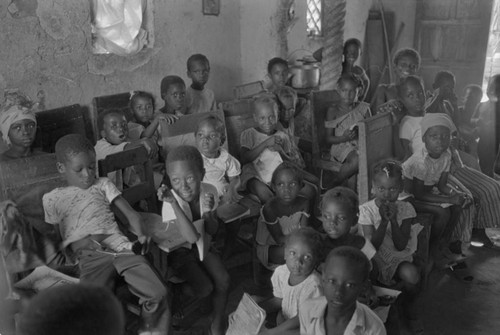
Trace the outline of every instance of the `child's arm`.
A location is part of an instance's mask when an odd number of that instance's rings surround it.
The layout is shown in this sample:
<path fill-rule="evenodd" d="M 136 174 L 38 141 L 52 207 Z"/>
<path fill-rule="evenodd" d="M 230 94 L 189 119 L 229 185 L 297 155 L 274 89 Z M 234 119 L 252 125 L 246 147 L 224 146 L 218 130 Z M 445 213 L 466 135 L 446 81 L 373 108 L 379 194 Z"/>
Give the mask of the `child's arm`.
<path fill-rule="evenodd" d="M 377 250 L 378 250 L 384 239 L 389 221 L 385 217 L 381 215 L 382 219 L 380 223 L 378 228 L 376 230 L 374 225 L 367 225 L 369 224 L 362 225 L 363 233 L 363 234 L 367 240 L 368 239 Z M 382 211 L 382 207 L 378 210 Z"/>
<path fill-rule="evenodd" d="M 398 226 L 397 218 L 391 221 L 391 227 L 392 239 L 395 247 L 399 252 L 405 249 L 408 243 L 410 236 L 411 229 L 411 225 L 413 221 L 413 218 L 408 218 L 403 220 L 401 226 Z"/>
<path fill-rule="evenodd" d="M 270 136 L 270 137 L 252 149 L 242 146 L 240 150 L 240 156 L 241 164 L 243 165 L 252 162 L 267 148 L 273 147 L 277 144 L 275 140 L 275 136 Z"/>
<path fill-rule="evenodd" d="M 230 202 L 238 202 L 244 197 L 237 192 L 237 191 L 240 186 L 241 182 L 240 180 L 240 176 L 236 176 L 232 177 L 229 177 L 229 183 L 226 194 L 222 197 L 226 200 Z"/>
<path fill-rule="evenodd" d="M 142 243 L 147 239 L 143 232 L 142 227 L 142 219 L 139 213 L 133 209 L 127 201 L 121 196 L 117 196 L 113 201 L 113 204 L 123 213 L 127 220 L 131 230 L 134 234 L 138 236 L 138 241 Z"/>
<path fill-rule="evenodd" d="M 461 204 L 458 194 L 456 194 L 449 196 L 437 194 L 433 194 L 427 191 L 425 186 L 424 181 L 420 180 L 417 178 L 413 178 L 413 193 L 416 199 L 422 201 L 434 203 L 444 203 Z M 447 172 L 446 174 L 446 180 L 447 178 Z M 441 178 L 440 181 L 441 184 Z"/>
<path fill-rule="evenodd" d="M 157 115 L 146 129 L 142 132 L 141 137 L 142 138 L 151 138 L 156 130 L 158 129 L 159 123 L 161 116 L 162 115 Z"/>
<path fill-rule="evenodd" d="M 285 237 L 282 231 L 276 215 L 272 209 L 272 200 L 264 205 L 262 212 L 264 221 L 269 231 L 275 242 L 279 245 L 284 245 Z M 268 224 L 273 222 L 275 224 Z"/>
<path fill-rule="evenodd" d="M 163 185 L 158 189 L 157 195 L 159 200 L 170 203 L 173 208 L 179 230 L 188 243 L 195 243 L 199 239 L 200 235 L 196 229 L 193 224 L 188 218 L 167 186 Z"/>
<path fill-rule="evenodd" d="M 146 149 L 149 156 L 150 157 L 152 157 L 156 155 L 158 151 L 158 146 L 149 138 L 141 138 L 141 139 L 130 142 L 126 145 L 125 144 L 124 150 L 127 150 L 135 148 L 142 146 Z"/>

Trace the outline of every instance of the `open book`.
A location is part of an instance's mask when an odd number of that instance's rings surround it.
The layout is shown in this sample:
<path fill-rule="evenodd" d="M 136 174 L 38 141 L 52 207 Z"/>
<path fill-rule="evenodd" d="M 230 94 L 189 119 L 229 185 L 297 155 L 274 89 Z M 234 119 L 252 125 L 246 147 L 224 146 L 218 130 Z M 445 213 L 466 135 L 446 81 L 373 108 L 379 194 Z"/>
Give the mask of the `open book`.
<path fill-rule="evenodd" d="M 59 286 L 61 285 L 76 284 L 80 283 L 78 278 L 74 278 L 43 265 L 38 267 L 26 277 L 14 284 L 14 287 L 18 289 L 31 290 L 37 292 L 53 287 Z"/>
<path fill-rule="evenodd" d="M 216 210 L 217 215 L 219 219 L 220 219 L 225 223 L 229 223 L 250 214 L 250 209 L 247 207 L 238 203 L 228 203 L 219 206 Z"/>
<path fill-rule="evenodd" d="M 243 293 L 243 296 L 235 312 L 230 316 L 229 325 L 226 335 L 254 335 L 258 334 L 263 325 L 266 318 L 266 313 L 247 293 Z"/>

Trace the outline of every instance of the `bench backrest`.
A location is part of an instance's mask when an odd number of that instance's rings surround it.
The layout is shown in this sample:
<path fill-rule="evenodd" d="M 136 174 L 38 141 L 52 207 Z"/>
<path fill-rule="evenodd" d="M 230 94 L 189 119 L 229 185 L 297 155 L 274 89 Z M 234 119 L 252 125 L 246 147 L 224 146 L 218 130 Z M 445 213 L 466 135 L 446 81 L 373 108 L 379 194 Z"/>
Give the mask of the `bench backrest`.
<path fill-rule="evenodd" d="M 222 107 L 226 121 L 226 125 L 228 140 L 228 149 L 231 154 L 237 158 L 239 158 L 240 150 L 240 137 L 242 132 L 247 129 L 255 126 L 253 115 L 253 98 L 249 98 L 245 99 L 240 99 L 222 102 Z"/>

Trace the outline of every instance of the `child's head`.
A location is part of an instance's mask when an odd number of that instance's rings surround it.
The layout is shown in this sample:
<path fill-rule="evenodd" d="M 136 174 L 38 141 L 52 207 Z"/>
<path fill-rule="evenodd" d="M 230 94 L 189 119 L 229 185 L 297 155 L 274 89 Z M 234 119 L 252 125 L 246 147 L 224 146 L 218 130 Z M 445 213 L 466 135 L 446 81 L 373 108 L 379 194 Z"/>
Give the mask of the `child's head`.
<path fill-rule="evenodd" d="M 355 102 L 356 102 L 358 94 L 358 90 L 360 86 L 360 84 L 358 80 L 353 74 L 349 73 L 350 74 L 344 74 L 338 79 L 337 84 L 337 90 L 340 96 L 340 102 L 346 105 L 350 105 Z"/>
<path fill-rule="evenodd" d="M 348 246 L 343 246 L 334 249 L 330 252 L 326 259 L 322 274 L 322 278 L 324 293 L 328 303 L 328 309 L 332 308 L 336 313 L 341 313 L 347 310 L 354 309 L 358 297 L 366 288 L 367 283 L 370 270 L 370 263 L 366 256 L 358 249 Z"/>
<path fill-rule="evenodd" d="M 424 88 L 422 82 L 420 78 L 416 76 L 411 75 L 404 77 L 398 86 L 398 94 L 406 110 L 406 113 L 411 116 L 422 116 L 424 112 L 425 101 L 425 97 Z"/>
<path fill-rule="evenodd" d="M 113 145 L 117 145 L 122 143 L 126 141 L 128 136 L 128 123 L 124 113 L 118 109 L 108 109 L 101 113 L 98 117 L 97 124 L 101 137 Z"/>
<path fill-rule="evenodd" d="M 292 88 L 288 86 L 280 86 L 275 92 L 279 106 L 279 120 L 287 122 L 291 120 L 295 114 L 296 106 L 298 98 L 297 92 Z"/>
<path fill-rule="evenodd" d="M 487 95 L 490 101 L 495 102 L 498 100 L 500 87 L 500 74 L 496 74 L 491 77 L 488 83 L 487 90 Z"/>
<path fill-rule="evenodd" d="M 63 174 L 69 186 L 75 186 L 83 189 L 87 189 L 95 182 L 96 176 L 96 157 L 94 148 L 88 139 L 81 135 L 77 134 L 70 134 L 64 136 L 57 141 L 55 147 L 55 151 L 57 162 L 57 168 L 59 173 Z"/>
<path fill-rule="evenodd" d="M 278 119 L 278 106 L 275 100 L 271 96 L 265 95 L 256 99 L 253 104 L 253 111 L 254 120 L 257 126 L 258 130 L 266 134 L 271 134 L 275 131 Z"/>
<path fill-rule="evenodd" d="M 483 95 L 483 92 L 481 86 L 474 84 L 470 84 L 465 87 L 463 93 L 463 103 L 465 107 L 465 108 L 469 109 L 474 110 L 481 100 Z"/>
<path fill-rule="evenodd" d="M 321 219 L 323 228 L 329 237 L 333 239 L 337 239 L 342 237 L 348 235 L 352 227 L 357 224 L 358 220 L 359 206 L 359 202 L 358 197 L 355 192 L 348 188 L 344 187 L 336 187 L 326 192 L 323 196 L 320 203 Z"/>
<path fill-rule="evenodd" d="M 303 186 L 303 176 L 300 170 L 294 165 L 288 162 L 283 162 L 277 167 L 273 173 L 272 177 L 271 182 L 272 187 L 278 198 L 284 202 L 293 202 L 297 197 L 299 193 Z"/>
<path fill-rule="evenodd" d="M 182 110 L 185 106 L 186 87 L 183 79 L 178 76 L 170 75 L 163 78 L 161 82 L 161 96 L 165 103 L 166 107 L 172 110 Z"/>
<path fill-rule="evenodd" d="M 452 72 L 443 70 L 438 72 L 435 77 L 434 82 L 432 85 L 433 89 L 440 89 L 441 94 L 443 94 L 443 96 L 447 97 L 454 93 L 456 83 L 454 74 Z"/>
<path fill-rule="evenodd" d="M 275 87 L 284 86 L 288 80 L 289 74 L 289 69 L 287 61 L 278 57 L 276 57 L 271 59 L 268 63 L 267 68 L 268 74 L 272 82 Z"/>
<path fill-rule="evenodd" d="M 321 252 L 322 244 L 321 237 L 317 231 L 309 227 L 296 229 L 288 235 L 286 237 L 284 249 L 284 254 L 286 265 L 292 275 L 301 276 L 307 277 L 318 265 L 321 258 Z"/>
<path fill-rule="evenodd" d="M 372 191 L 379 202 L 395 202 L 398 198 L 399 193 L 402 191 L 403 185 L 403 179 L 402 168 L 399 162 L 392 160 L 383 160 L 375 165 L 373 169 L 373 182 Z"/>
<path fill-rule="evenodd" d="M 74 284 L 59 286 L 42 291 L 35 296 L 21 315 L 18 325 L 18 334 L 23 335 L 79 335 L 92 334 L 96 335 L 123 334 L 125 327 L 125 319 L 122 306 L 118 300 L 109 289 L 99 286 Z"/>
<path fill-rule="evenodd" d="M 411 48 L 404 48 L 398 50 L 394 56 L 393 61 L 394 66 L 395 64 L 395 70 L 396 74 L 400 79 L 410 75 L 415 75 L 418 70 L 420 66 L 421 59 L 419 53 L 415 50 Z"/>
<path fill-rule="evenodd" d="M 205 55 L 201 54 L 194 54 L 188 58 L 187 63 L 187 75 L 192 81 L 194 85 L 202 89 L 207 82 L 209 78 L 210 69 L 210 65 L 208 59 Z"/>
<path fill-rule="evenodd" d="M 448 115 L 443 113 L 428 113 L 422 118 L 421 125 L 422 139 L 429 154 L 434 158 L 441 156 L 441 154 L 447 150 L 450 144 L 451 135 L 456 129 L 452 121 Z"/>
<path fill-rule="evenodd" d="M 30 148 L 35 139 L 37 122 L 36 120 L 35 113 L 24 107 L 15 105 L 0 113 L 0 130 L 2 134 L 2 137 L 6 144 L 12 147 L 15 146 L 17 147 Z"/>
<path fill-rule="evenodd" d="M 214 115 L 210 115 L 201 120 L 200 121 L 195 132 L 195 137 L 196 145 L 199 151 L 204 155 L 209 158 L 215 158 L 218 156 L 220 148 L 225 141 L 225 127 L 224 122 Z"/>
<path fill-rule="evenodd" d="M 352 38 L 345 41 L 343 51 L 344 61 L 348 63 L 349 64 L 354 64 L 357 60 L 359 57 L 361 50 L 361 43 L 358 39 L 354 38 Z"/>
<path fill-rule="evenodd" d="M 178 146 L 169 152 L 166 159 L 166 170 L 172 189 L 185 201 L 190 202 L 199 198 L 201 186 L 205 171 L 204 166 L 203 159 L 198 149 L 192 146 Z"/>
<path fill-rule="evenodd" d="M 153 118 L 154 106 L 154 101 L 153 96 L 149 93 L 141 91 L 135 91 L 131 93 L 130 102 L 130 109 L 132 112 L 136 121 L 145 124 L 149 124 Z"/>

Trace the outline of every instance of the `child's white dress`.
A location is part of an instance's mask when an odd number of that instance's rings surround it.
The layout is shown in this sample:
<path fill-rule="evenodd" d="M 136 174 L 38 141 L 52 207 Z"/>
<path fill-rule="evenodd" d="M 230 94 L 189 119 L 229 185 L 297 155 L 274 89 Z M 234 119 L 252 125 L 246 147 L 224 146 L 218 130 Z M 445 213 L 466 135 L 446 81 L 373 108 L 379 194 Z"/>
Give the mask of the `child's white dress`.
<path fill-rule="evenodd" d="M 346 130 L 350 129 L 355 126 L 358 122 L 371 116 L 369 105 L 368 103 L 360 102 L 355 108 L 348 113 L 341 116 L 333 120 L 325 121 L 325 128 L 335 128 L 335 136 L 342 136 Z M 330 151 L 330 155 L 331 159 L 343 163 L 351 151 L 358 151 L 358 139 L 354 140 L 332 145 Z"/>
<path fill-rule="evenodd" d="M 404 250 L 399 251 L 395 248 L 392 237 L 391 223 L 388 223 L 386 234 L 383 241 L 373 259 L 377 265 L 379 271 L 379 275 L 378 279 L 382 284 L 389 285 L 393 284 L 393 278 L 399 265 L 403 262 L 413 262 L 413 253 L 416 251 L 418 243 L 418 235 L 423 227 L 418 224 L 413 224 L 411 227 L 410 237 Z M 379 208 L 375 203 L 374 199 L 360 206 L 359 221 L 359 225 L 372 225 L 377 230 L 382 220 L 379 212 Z M 409 203 L 404 201 L 396 201 L 396 205 L 398 210 L 397 219 L 398 225 L 401 226 L 403 220 L 417 217 L 414 207 Z"/>
<path fill-rule="evenodd" d="M 219 157 L 213 158 L 208 158 L 202 154 L 205 171 L 203 182 L 209 183 L 215 186 L 218 192 L 218 197 L 222 197 L 227 192 L 227 188 L 229 184 L 225 177 L 231 178 L 239 176 L 241 172 L 241 166 L 239 161 L 231 155 L 224 148 L 220 148 L 220 152 Z"/>

